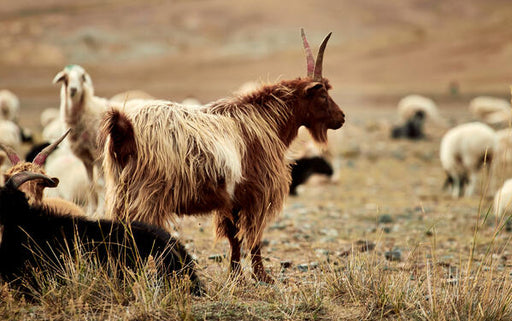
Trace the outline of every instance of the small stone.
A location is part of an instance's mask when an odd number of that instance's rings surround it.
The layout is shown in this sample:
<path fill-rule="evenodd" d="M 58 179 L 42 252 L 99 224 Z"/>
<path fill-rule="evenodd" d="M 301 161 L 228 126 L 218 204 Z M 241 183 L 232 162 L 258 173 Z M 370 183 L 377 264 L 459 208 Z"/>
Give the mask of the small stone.
<path fill-rule="evenodd" d="M 387 214 L 382 214 L 384 215 L 380 215 L 378 219 L 378 223 L 392 223 L 393 221 L 393 219 L 391 215 Z"/>
<path fill-rule="evenodd" d="M 401 251 L 399 249 L 395 249 L 395 250 L 385 252 L 384 254 L 386 259 L 390 261 L 401 261 L 402 255 Z"/>
<path fill-rule="evenodd" d="M 225 257 L 224 255 L 218 254 L 213 254 L 215 255 L 210 255 L 208 258 L 208 259 L 218 263 L 222 262 Z"/>
<path fill-rule="evenodd" d="M 431 237 L 429 236 L 433 236 L 433 231 L 431 230 L 429 230 L 425 232 L 425 235 Z"/>
<path fill-rule="evenodd" d="M 280 265 L 282 269 L 287 269 L 291 267 L 292 266 L 292 262 L 290 261 L 282 261 L 281 260 Z"/>
<path fill-rule="evenodd" d="M 312 262 L 310 263 L 306 263 L 297 265 L 297 269 L 301 272 L 308 272 L 306 271 L 310 270 L 314 269 L 318 267 L 318 263 L 316 262 Z"/>
<path fill-rule="evenodd" d="M 271 230 L 284 230 L 286 227 L 286 225 L 282 223 L 276 223 L 272 225 L 268 228 Z"/>
<path fill-rule="evenodd" d="M 384 227 L 383 229 L 384 233 L 389 234 L 391 232 L 391 228 L 389 227 Z"/>

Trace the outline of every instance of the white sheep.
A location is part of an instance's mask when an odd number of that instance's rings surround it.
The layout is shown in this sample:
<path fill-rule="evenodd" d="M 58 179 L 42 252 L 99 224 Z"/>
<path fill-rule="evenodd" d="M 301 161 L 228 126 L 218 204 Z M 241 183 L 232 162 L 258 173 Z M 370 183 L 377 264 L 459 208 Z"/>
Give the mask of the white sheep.
<path fill-rule="evenodd" d="M 129 90 L 115 95 L 110 98 L 110 102 L 115 103 L 124 103 L 124 102 L 136 99 L 151 100 L 156 99 L 153 96 L 141 90 Z"/>
<path fill-rule="evenodd" d="M 510 104 L 507 100 L 499 98 L 487 96 L 480 96 L 471 100 L 469 105 L 469 109 L 475 118 L 484 122 L 491 125 L 497 125 L 506 124 L 510 122 L 512 110 Z"/>
<path fill-rule="evenodd" d="M 437 123 L 442 123 L 444 122 L 439 113 L 436 103 L 432 99 L 419 95 L 408 95 L 400 100 L 398 104 L 398 113 L 401 121 L 405 122 L 415 115 L 419 111 L 423 112 L 427 120 L 432 120 Z"/>
<path fill-rule="evenodd" d="M 484 123 L 474 122 L 457 126 L 449 130 L 443 137 L 441 141 L 440 152 L 440 158 L 442 166 L 448 176 L 445 182 L 445 187 L 451 186 L 452 196 L 455 198 L 460 197 L 464 191 L 466 196 L 471 196 L 474 191 L 480 168 L 485 164 L 490 164 L 494 155 L 497 143 L 497 139 L 494 130 Z M 467 182 L 468 184 L 467 189 L 463 190 Z M 488 170 L 491 166 L 487 166 Z"/>
<path fill-rule="evenodd" d="M 71 131 L 68 139 L 70 148 L 73 152 L 83 163 L 86 169 L 88 178 L 93 187 L 87 212 L 91 214 L 95 211 L 103 213 L 103 177 L 101 166 L 100 152 L 97 143 L 96 139 L 100 121 L 107 108 L 109 103 L 107 99 L 101 98 L 94 95 L 94 90 L 91 78 L 88 74 L 81 66 L 75 65 L 68 65 L 56 75 L 53 81 L 56 85 L 56 83 L 62 82 L 61 91 L 61 102 L 60 106 L 61 118 Z"/>
<path fill-rule="evenodd" d="M 20 103 L 18 98 L 15 94 L 8 90 L 4 89 L 5 90 L 0 90 L 0 119 L 13 121 L 16 122 L 18 117 L 20 107 Z"/>
<path fill-rule="evenodd" d="M 91 193 L 91 186 L 89 182 L 84 164 L 73 154 L 69 147 L 69 144 L 65 139 L 58 148 L 53 153 L 48 156 L 44 165 L 45 170 L 48 175 L 59 178 L 59 185 L 55 188 L 49 189 L 45 189 L 45 197 L 56 197 L 82 205 L 88 204 L 89 200 L 87 196 Z"/>
<path fill-rule="evenodd" d="M 494 202 L 494 209 L 496 216 L 500 217 L 504 214 L 508 213 L 508 214 L 512 213 L 512 179 L 508 179 L 499 190 L 495 193 Z"/>
<path fill-rule="evenodd" d="M 192 97 L 194 96 L 190 96 L 186 98 L 181 102 L 182 105 L 189 106 L 200 106 L 202 105 L 200 101 L 196 98 Z"/>
<path fill-rule="evenodd" d="M 59 118 L 60 114 L 60 110 L 57 108 L 47 108 L 43 110 L 43 111 L 40 115 L 40 123 L 42 127 L 43 128 L 49 125 L 54 120 Z"/>
<path fill-rule="evenodd" d="M 0 120 L 0 143 L 5 144 L 3 145 L 11 146 L 14 150 L 19 151 L 21 148 L 22 143 L 20 127 L 13 122 L 8 120 Z M 0 171 L 4 172 L 11 167 L 10 162 L 4 162 L 0 167 Z M 0 154 L 5 155 L 4 151 L 0 150 Z"/>

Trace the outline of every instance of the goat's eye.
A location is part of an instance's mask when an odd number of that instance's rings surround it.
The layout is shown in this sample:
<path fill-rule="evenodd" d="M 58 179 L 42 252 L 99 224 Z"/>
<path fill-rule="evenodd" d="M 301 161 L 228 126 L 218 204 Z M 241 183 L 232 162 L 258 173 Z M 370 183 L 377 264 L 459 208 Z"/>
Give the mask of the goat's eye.
<path fill-rule="evenodd" d="M 82 75 L 82 81 L 85 82 L 86 80 L 86 76 L 84 75 Z"/>

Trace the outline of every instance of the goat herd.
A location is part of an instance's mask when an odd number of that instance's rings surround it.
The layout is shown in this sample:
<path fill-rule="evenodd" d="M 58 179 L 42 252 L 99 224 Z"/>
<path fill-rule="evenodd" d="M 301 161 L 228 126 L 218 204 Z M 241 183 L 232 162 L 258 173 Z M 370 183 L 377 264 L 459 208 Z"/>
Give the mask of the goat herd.
<path fill-rule="evenodd" d="M 0 276 L 13 284 L 34 286 L 32 269 L 62 263 L 65 251 L 73 253 L 79 248 L 96 253 L 103 263 L 110 257 L 123 257 L 127 266 L 134 267 L 150 257 L 159 258 L 160 275 L 188 275 L 192 283 L 192 292 L 198 294 L 203 292 L 191 258 L 180 243 L 168 233 L 176 216 L 213 214 L 217 237 L 227 237 L 231 248 L 230 277 L 241 275 L 241 248 L 246 247 L 252 261 L 253 276 L 259 281 L 272 283 L 273 279 L 266 273 L 261 256 L 262 234 L 268 222 L 281 212 L 291 184 L 291 170 L 286 152 L 302 126 L 306 127 L 315 141 L 326 143 L 328 129 L 338 129 L 344 124 L 345 115 L 329 95 L 330 83 L 322 74 L 323 55 L 330 33 L 322 42 L 316 60 L 302 30 L 302 38 L 307 60 L 307 76 L 266 85 L 244 94 L 239 94 L 204 105 L 190 105 L 155 99 L 141 92 L 130 91 L 108 100 L 95 96 L 91 78 L 83 68 L 77 65 L 68 65 L 54 77 L 54 84 L 61 84 L 61 103 L 58 115 L 46 110 L 41 117 L 44 124 L 43 138 L 54 143 L 40 146 L 23 160 L 19 155 L 20 131 L 16 118 L 19 107 L 13 96 L 6 97 L 1 105 L 5 126 L 0 146 L 5 153 L 0 198 Z M 294 174 L 303 181 L 305 174 Z"/>
<path fill-rule="evenodd" d="M 135 268 L 151 257 L 158 258 L 160 275 L 188 276 L 192 282 L 191 292 L 199 295 L 204 290 L 196 274 L 193 260 L 182 245 L 169 234 L 177 216 L 213 214 L 217 238 L 227 237 L 231 248 L 230 277 L 241 275 L 241 250 L 244 246 L 250 254 L 254 278 L 270 284 L 274 281 L 265 271 L 261 254 L 262 234 L 267 224 L 281 212 L 287 195 L 296 193 L 296 188 L 314 171 L 332 176 L 332 166 L 320 157 L 299 160 L 291 166 L 287 154 L 301 127 L 306 127 L 315 142 L 327 143 L 327 129 L 337 130 L 344 125 L 345 115 L 329 95 L 331 85 L 322 75 L 323 54 L 330 34 L 322 41 L 316 60 L 302 30 L 302 38 L 307 60 L 307 76 L 261 86 L 203 105 L 158 100 L 141 91 L 125 92 L 108 99 L 95 96 L 91 78 L 80 65 L 68 65 L 54 77 L 54 84 L 61 84 L 60 111 L 46 110 L 41 116 L 43 140 L 53 142 L 37 146 L 22 160 L 18 153 L 23 137 L 29 135 L 16 124 L 20 104 L 10 91 L 0 91 L 0 141 L 2 169 L 0 195 L 0 277 L 11 284 L 36 286 L 31 269 L 62 264 L 65 252 L 83 250 L 96 253 L 102 262 L 121 256 L 128 267 Z M 448 131 L 441 141 L 440 157 L 443 168 L 447 174 L 446 186 L 451 187 L 453 197 L 473 194 L 479 169 L 494 158 L 505 159 L 508 145 L 512 144 L 512 131 L 497 132 L 482 122 L 495 123 L 510 117 L 510 104 L 480 96 L 471 103 L 471 111 L 483 121 L 458 126 Z M 392 129 L 392 138 L 423 139 L 423 126 L 426 119 L 445 124 L 433 100 L 412 94 L 400 101 L 398 111 L 405 124 Z M 512 197 L 512 186 L 497 193 L 495 209 L 501 214 Z"/>

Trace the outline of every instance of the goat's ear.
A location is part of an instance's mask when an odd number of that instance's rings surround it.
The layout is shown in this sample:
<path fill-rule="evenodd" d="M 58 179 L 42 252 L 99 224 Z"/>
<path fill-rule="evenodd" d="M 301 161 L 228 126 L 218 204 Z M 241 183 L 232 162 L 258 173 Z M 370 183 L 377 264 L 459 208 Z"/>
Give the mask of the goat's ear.
<path fill-rule="evenodd" d="M 310 97 L 314 95 L 316 91 L 322 88 L 324 88 L 324 86 L 322 83 L 318 82 L 311 82 L 304 88 L 304 92 L 307 97 Z"/>
<path fill-rule="evenodd" d="M 62 81 L 65 80 L 66 74 L 64 71 L 60 71 L 54 78 L 53 80 L 53 84 L 57 84 L 57 83 Z"/>
<path fill-rule="evenodd" d="M 50 182 L 50 180 L 46 180 L 44 181 L 45 185 L 45 187 L 49 187 L 53 188 L 58 186 L 59 182 L 59 179 L 55 177 L 53 177 L 52 177 Z M 51 182 L 52 180 L 53 182 L 53 183 Z"/>

